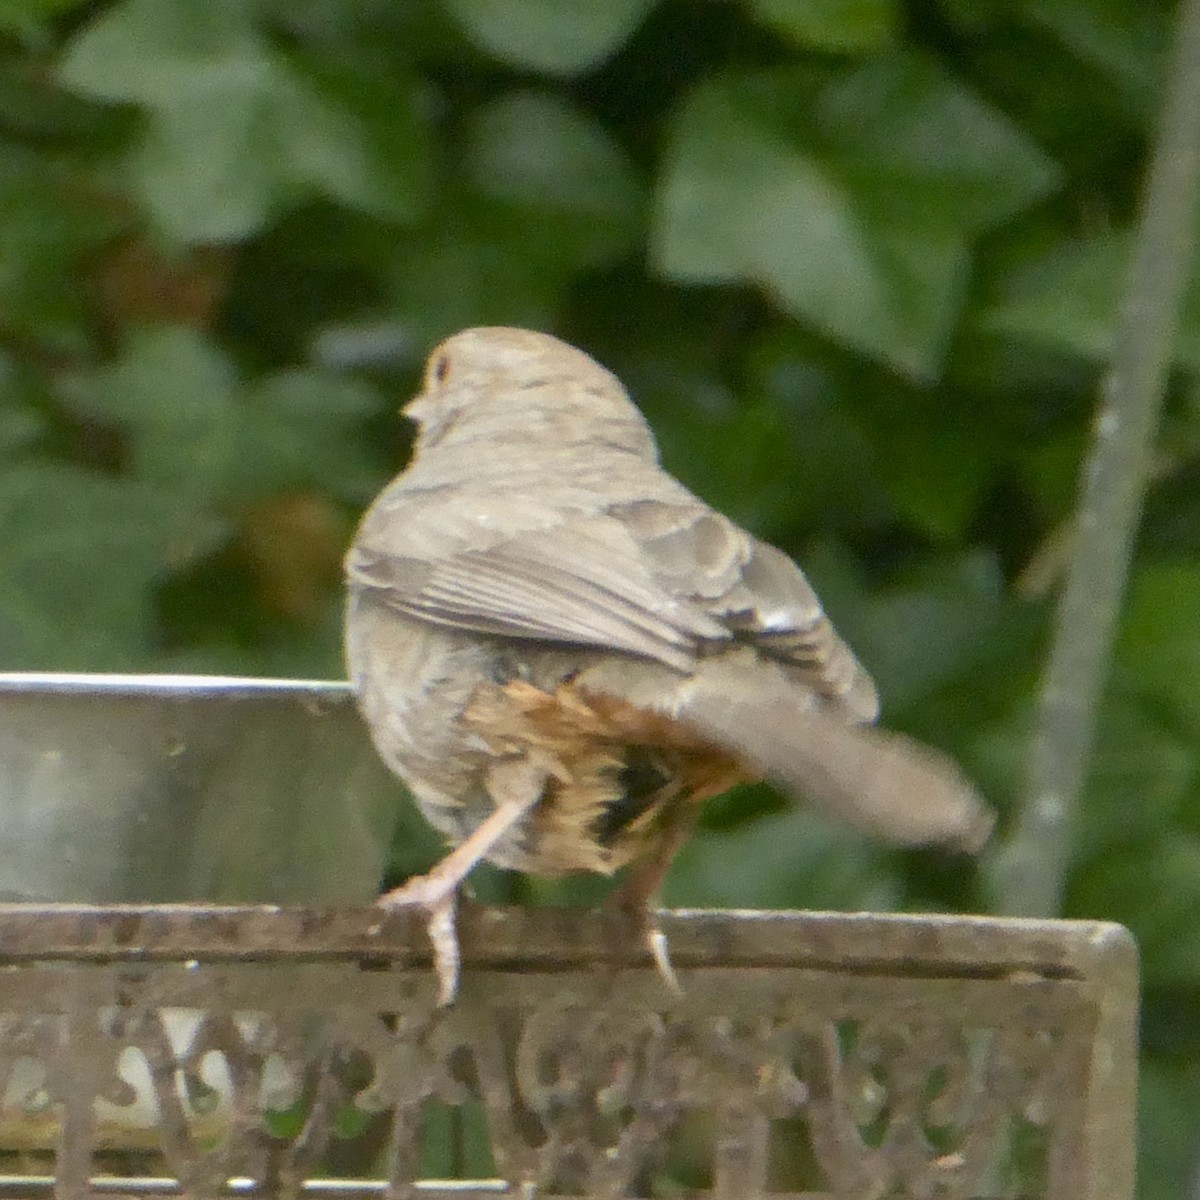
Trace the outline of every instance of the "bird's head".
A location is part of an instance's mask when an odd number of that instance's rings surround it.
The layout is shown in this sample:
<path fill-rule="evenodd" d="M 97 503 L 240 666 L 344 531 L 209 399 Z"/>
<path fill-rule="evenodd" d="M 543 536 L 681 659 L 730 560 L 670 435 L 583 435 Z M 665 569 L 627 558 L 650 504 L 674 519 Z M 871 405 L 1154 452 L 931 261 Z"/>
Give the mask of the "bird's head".
<path fill-rule="evenodd" d="M 428 357 L 422 391 L 401 410 L 419 425 L 417 454 L 444 443 L 532 440 L 545 443 L 547 449 L 584 439 L 613 445 L 652 459 L 658 455 L 651 432 L 617 378 L 584 352 L 546 333 L 516 328 L 479 326 L 456 333 L 439 344 Z"/>

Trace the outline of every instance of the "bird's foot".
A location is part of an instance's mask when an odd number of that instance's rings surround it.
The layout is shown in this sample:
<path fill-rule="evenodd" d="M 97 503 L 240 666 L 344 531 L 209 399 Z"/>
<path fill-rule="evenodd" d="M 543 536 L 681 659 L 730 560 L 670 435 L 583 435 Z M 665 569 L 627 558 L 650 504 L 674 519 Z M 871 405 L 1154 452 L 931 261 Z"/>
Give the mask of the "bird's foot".
<path fill-rule="evenodd" d="M 376 902 L 378 906 L 390 910 L 414 907 L 425 909 L 427 917 L 426 929 L 433 950 L 435 971 L 438 981 L 438 1003 L 442 1008 L 452 1003 L 457 991 L 461 960 L 456 928 L 456 903 L 457 881 L 439 878 L 436 871 L 426 875 L 414 877 L 402 885 L 381 895 Z"/>
<path fill-rule="evenodd" d="M 657 910 L 653 905 L 653 900 L 645 895 L 639 887 L 627 880 L 608 897 L 606 908 L 615 915 L 619 931 L 619 941 L 627 956 L 630 943 L 645 947 L 665 984 L 674 994 L 683 995 L 683 989 L 670 959 L 668 940 L 659 923 Z"/>
<path fill-rule="evenodd" d="M 522 759 L 495 765 L 489 773 L 488 787 L 498 806 L 481 824 L 430 871 L 379 897 L 376 904 L 391 909 L 422 907 L 428 915 L 427 930 L 433 948 L 435 968 L 439 983 L 439 1006 L 449 1005 L 456 995 L 460 970 L 460 951 L 455 925 L 457 890 L 474 866 L 488 855 L 492 848 L 540 799 L 545 781 L 545 770 Z"/>
<path fill-rule="evenodd" d="M 677 995 L 683 996 L 684 992 L 670 959 L 668 942 L 665 934 L 659 925 L 656 913 L 648 908 L 642 911 L 643 935 L 648 949 L 661 977 L 668 988 Z"/>

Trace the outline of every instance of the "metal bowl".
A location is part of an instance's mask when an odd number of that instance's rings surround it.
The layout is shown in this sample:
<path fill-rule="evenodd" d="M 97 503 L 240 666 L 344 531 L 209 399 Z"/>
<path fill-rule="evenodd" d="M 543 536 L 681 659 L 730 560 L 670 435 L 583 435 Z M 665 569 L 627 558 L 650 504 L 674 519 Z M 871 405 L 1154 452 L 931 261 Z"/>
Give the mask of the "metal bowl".
<path fill-rule="evenodd" d="M 0 674 L 0 900 L 103 903 L 207 901 L 320 905 L 368 901 L 377 893 L 402 805 L 403 790 L 377 759 L 346 683 L 193 676 L 26 674 Z"/>

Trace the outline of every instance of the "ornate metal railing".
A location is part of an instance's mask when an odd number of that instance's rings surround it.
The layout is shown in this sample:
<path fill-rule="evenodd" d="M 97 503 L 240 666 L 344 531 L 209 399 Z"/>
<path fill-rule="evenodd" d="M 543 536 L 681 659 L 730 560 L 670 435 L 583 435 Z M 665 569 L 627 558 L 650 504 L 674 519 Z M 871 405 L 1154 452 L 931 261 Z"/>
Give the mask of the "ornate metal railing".
<path fill-rule="evenodd" d="M 991 1197 L 1126 1200 L 1131 1196 L 1137 964 L 1130 936 L 1115 925 L 933 917 L 689 912 L 663 918 L 685 991 L 674 995 L 645 961 L 632 962 L 608 916 L 565 910 L 465 909 L 460 922 L 466 967 L 458 1003 L 439 1011 L 420 922 L 370 909 L 9 906 L 0 909 L 0 1197 L 292 1196 L 470 1198 L 489 1196 L 836 1197 L 840 1200 Z"/>

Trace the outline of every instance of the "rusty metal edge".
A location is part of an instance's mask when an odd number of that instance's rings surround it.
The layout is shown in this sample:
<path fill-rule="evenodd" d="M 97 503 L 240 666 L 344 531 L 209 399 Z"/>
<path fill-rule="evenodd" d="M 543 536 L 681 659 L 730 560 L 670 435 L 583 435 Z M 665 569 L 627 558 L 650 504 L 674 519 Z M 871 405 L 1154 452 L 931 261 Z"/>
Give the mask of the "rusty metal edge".
<path fill-rule="evenodd" d="M 1136 1111 L 1140 998 L 1139 957 L 1136 943 L 1129 931 L 1118 925 L 1095 934 L 1092 980 L 1098 1005 L 1096 1036 L 1092 1044 L 1090 1083 L 1084 1127 L 1083 1161 L 1089 1165 L 1092 1173 L 1083 1183 L 1086 1200 L 1130 1200 L 1136 1189 Z"/>
<path fill-rule="evenodd" d="M 1117 986 L 1127 987 L 1128 958 L 1136 964 L 1136 950 L 1129 932 L 1113 923 L 942 915 L 698 910 L 665 911 L 660 916 L 677 965 L 731 967 L 784 965 L 845 971 L 900 972 L 908 975 L 964 973 L 983 978 L 1002 978 L 1023 971 L 1054 978 L 1111 980 Z M 387 912 L 374 907 L 311 909 L 270 906 L 17 904 L 0 904 L 0 965 L 39 960 L 167 961 L 185 959 L 240 961 L 313 961 L 359 957 L 417 965 L 431 961 L 421 913 Z M 628 953 L 612 912 L 577 909 L 498 908 L 466 904 L 460 915 L 460 933 L 466 965 L 561 970 L 604 961 L 627 961 Z"/>
<path fill-rule="evenodd" d="M 150 1178 L 134 1180 L 117 1177 L 96 1177 L 90 1181 L 89 1189 L 78 1200 L 178 1200 L 183 1194 L 177 1181 L 169 1178 Z M 420 1200 L 492 1200 L 496 1197 L 510 1197 L 515 1194 L 507 1180 L 422 1180 L 411 1185 L 412 1194 Z M 299 1197 L 314 1200 L 372 1200 L 389 1195 L 386 1180 L 308 1180 L 300 1186 Z M 0 1176 L 0 1200 L 54 1200 L 55 1180 L 52 1176 Z M 252 1180 L 239 1181 L 210 1194 L 214 1200 L 266 1200 L 268 1193 L 254 1187 Z M 838 1200 L 829 1192 L 770 1192 L 763 1194 L 762 1200 Z M 538 1200 L 576 1200 L 580 1198 L 538 1192 Z"/>
<path fill-rule="evenodd" d="M 98 1200 L 176 1200 L 183 1194 L 177 1180 L 164 1177 L 147 1178 L 134 1180 L 112 1176 L 99 1176 L 92 1179 L 86 1196 Z M 489 1200 L 514 1194 L 510 1182 L 500 1179 L 454 1180 L 420 1180 L 412 1185 L 412 1194 L 422 1200 Z M 388 1183 L 381 1180 L 322 1179 L 305 1181 L 301 1186 L 298 1196 L 315 1200 L 370 1200 L 388 1195 Z M 53 1200 L 55 1181 L 52 1176 L 0 1175 L 0 1200 Z M 212 1194 L 214 1199 L 261 1198 L 267 1195 L 250 1180 L 232 1180 L 227 1187 Z M 837 1200 L 831 1192 L 771 1192 L 763 1194 L 762 1200 Z M 571 1197 L 538 1192 L 538 1200 L 579 1200 Z"/>

